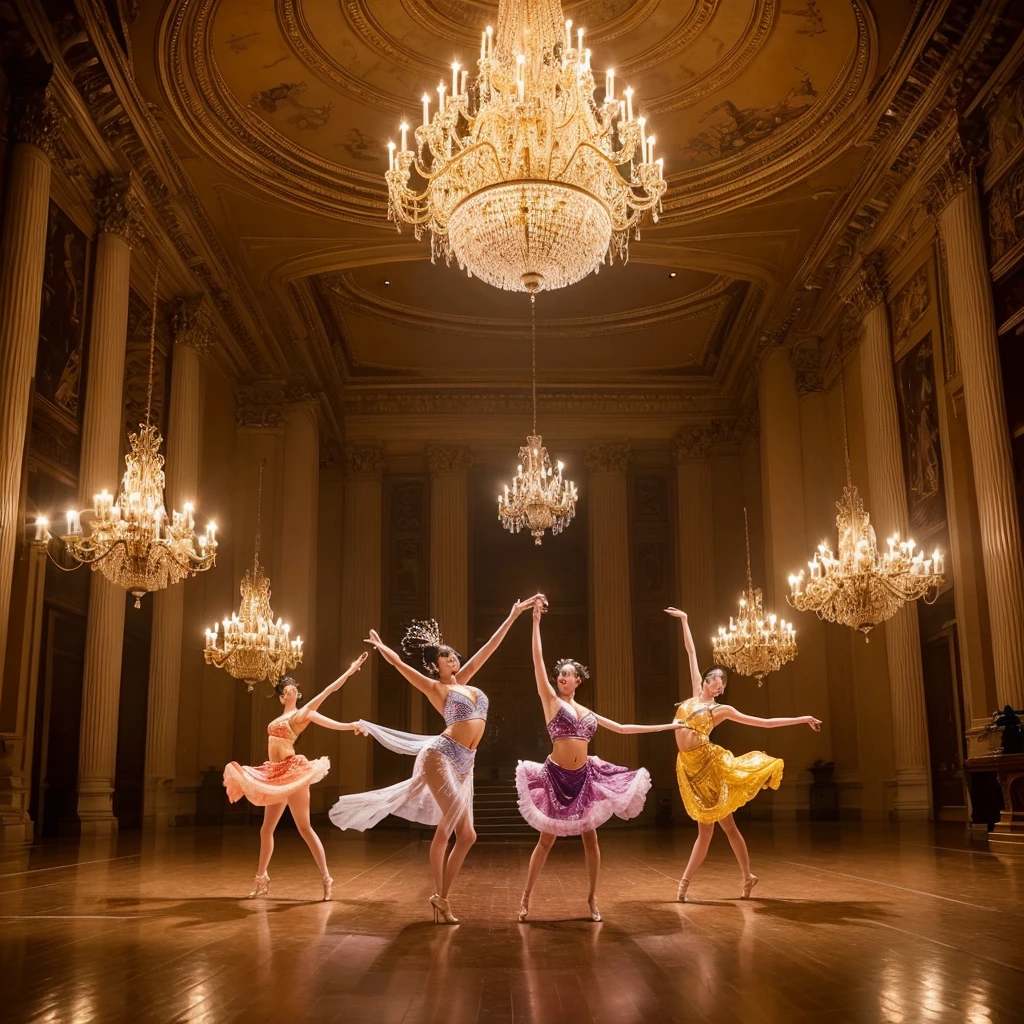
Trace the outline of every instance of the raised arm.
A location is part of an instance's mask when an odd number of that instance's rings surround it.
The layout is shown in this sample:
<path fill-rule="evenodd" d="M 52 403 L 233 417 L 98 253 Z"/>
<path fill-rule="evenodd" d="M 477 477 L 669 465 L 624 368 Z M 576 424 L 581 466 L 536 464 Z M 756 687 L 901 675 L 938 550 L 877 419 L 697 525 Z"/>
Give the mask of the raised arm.
<path fill-rule="evenodd" d="M 546 668 L 544 663 L 540 627 L 541 617 L 545 609 L 545 603 L 538 598 L 534 603 L 533 617 L 532 652 L 536 686 L 545 714 L 545 719 L 550 720 L 558 711 L 558 696 L 550 683 Z"/>
<path fill-rule="evenodd" d="M 676 720 L 668 723 L 653 725 L 622 724 L 595 714 L 599 725 L 619 734 L 639 734 L 671 731 L 682 727 L 682 723 Z"/>
<path fill-rule="evenodd" d="M 410 666 L 401 658 L 399 654 L 385 644 L 375 630 L 371 629 L 365 641 L 375 647 L 389 664 L 396 668 L 405 679 L 434 702 L 439 691 L 439 683 Z"/>
<path fill-rule="evenodd" d="M 517 601 L 513 606 L 508 616 L 491 637 L 456 673 L 456 679 L 459 684 L 466 685 L 485 663 L 501 643 L 513 623 L 524 610 L 533 606 L 534 602 L 543 596 L 538 594 L 524 601 Z"/>
<path fill-rule="evenodd" d="M 340 722 L 330 718 L 315 711 L 309 713 L 307 721 L 335 731 L 351 731 L 358 735 L 365 735 L 360 726 L 356 722 L 350 723 Z"/>
<path fill-rule="evenodd" d="M 671 616 L 679 619 L 683 634 L 685 647 L 687 654 L 694 698 L 701 696 L 702 677 L 691 631 L 688 624 L 688 618 L 686 613 L 674 607 L 670 607 L 664 610 Z"/>
<path fill-rule="evenodd" d="M 740 724 L 765 728 L 776 728 L 803 725 L 807 725 L 816 732 L 820 731 L 822 722 L 812 716 L 765 718 L 748 715 L 740 712 L 730 705 L 720 705 L 715 711 L 715 723 L 726 720 L 734 721 Z"/>
<path fill-rule="evenodd" d="M 310 719 L 310 717 L 330 695 L 339 689 L 352 675 L 360 670 L 367 657 L 367 652 L 363 652 L 340 677 L 336 679 L 299 709 L 294 716 L 294 725 L 298 725 Z"/>

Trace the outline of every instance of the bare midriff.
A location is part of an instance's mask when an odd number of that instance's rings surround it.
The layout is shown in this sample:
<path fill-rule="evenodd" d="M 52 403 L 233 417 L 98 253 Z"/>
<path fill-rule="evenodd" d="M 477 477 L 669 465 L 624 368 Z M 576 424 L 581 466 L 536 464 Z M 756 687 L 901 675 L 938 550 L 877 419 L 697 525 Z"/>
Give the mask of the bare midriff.
<path fill-rule="evenodd" d="M 707 736 L 692 728 L 685 726 L 675 730 L 676 743 L 679 750 L 683 752 L 693 749 L 709 741 Z"/>
<path fill-rule="evenodd" d="M 268 757 L 270 761 L 275 763 L 280 762 L 295 754 L 294 745 L 292 741 L 277 737 L 268 737 Z"/>
<path fill-rule="evenodd" d="M 553 740 L 551 760 L 560 767 L 567 769 L 577 769 L 585 763 L 588 755 L 588 742 L 584 739 L 573 737 L 564 737 Z"/>
<path fill-rule="evenodd" d="M 453 723 L 445 729 L 444 734 L 467 748 L 475 750 L 479 744 L 486 729 L 486 720 L 480 719 L 472 719 Z"/>

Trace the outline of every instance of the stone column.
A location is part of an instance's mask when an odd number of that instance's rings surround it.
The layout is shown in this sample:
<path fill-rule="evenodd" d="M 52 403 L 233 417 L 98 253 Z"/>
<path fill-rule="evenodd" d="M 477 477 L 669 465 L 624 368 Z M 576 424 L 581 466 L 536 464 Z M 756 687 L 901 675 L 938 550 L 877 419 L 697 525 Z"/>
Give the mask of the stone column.
<path fill-rule="evenodd" d="M 345 471 L 340 637 L 342 663 L 364 648 L 362 642 L 370 628 L 380 628 L 381 609 L 382 475 L 386 465 L 386 455 L 381 447 L 371 444 L 347 444 L 345 450 Z M 345 720 L 372 719 L 376 705 L 376 682 L 381 660 L 379 655 L 373 654 L 359 673 L 346 684 L 342 692 L 342 713 Z M 340 783 L 343 792 L 357 792 L 372 787 L 373 743 L 359 741 L 342 745 L 342 775 Z"/>
<path fill-rule="evenodd" d="M 948 275 L 949 315 L 962 377 L 967 426 L 975 480 L 981 543 L 993 643 L 994 671 L 998 704 L 1024 708 L 1024 571 L 1020 525 L 1015 495 L 1012 454 L 1007 423 L 997 333 L 976 182 L 962 167 L 946 167 L 933 184 L 935 204 Z"/>
<path fill-rule="evenodd" d="M 105 488 L 115 493 L 121 473 L 119 462 L 122 437 L 122 409 L 132 245 L 141 239 L 141 205 L 127 178 L 113 182 L 99 203 L 100 231 L 97 247 L 83 427 L 79 489 L 81 505 L 91 507 L 93 495 Z M 117 830 L 112 805 L 116 760 L 118 709 L 126 593 L 110 583 L 97 571 L 92 576 L 87 622 L 79 760 L 78 813 L 83 833 L 108 834 Z"/>
<path fill-rule="evenodd" d="M 868 453 L 868 478 L 871 502 L 869 510 L 880 548 L 894 531 L 906 540 L 910 533 L 893 367 L 893 351 L 882 283 L 875 270 L 866 267 L 864 280 L 855 299 L 863 312 L 863 337 L 859 352 L 863 389 L 863 410 L 865 441 Z M 895 810 L 901 818 L 929 817 L 931 809 L 927 727 L 921 647 L 917 607 L 908 604 L 884 624 L 893 720 L 894 757 L 896 773 Z"/>
<path fill-rule="evenodd" d="M 173 815 L 179 692 L 182 663 L 182 629 L 186 581 L 154 594 L 147 717 L 145 822 L 161 827 L 171 823 Z M 168 511 L 181 510 L 187 501 L 197 505 L 203 385 L 202 359 L 210 344 L 211 319 L 200 298 L 178 300 L 173 318 L 174 349 L 171 370 L 171 388 L 166 441 L 166 479 L 165 500 Z"/>
<path fill-rule="evenodd" d="M 714 542 L 712 519 L 712 479 L 710 459 L 713 445 L 710 430 L 693 429 L 678 433 L 673 445 L 677 468 L 678 531 L 677 536 L 679 595 L 678 606 L 687 612 L 691 629 L 700 656 L 710 660 L 715 605 Z M 693 695 L 688 662 L 682 638 L 682 630 L 676 630 L 679 634 L 679 684 L 680 700 Z"/>
<path fill-rule="evenodd" d="M 627 442 L 592 443 L 586 454 L 585 464 L 589 469 L 589 548 L 592 619 L 592 640 L 595 708 L 601 715 L 623 723 L 634 722 L 635 706 L 631 581 L 628 524 L 627 467 L 632 458 L 631 444 Z M 595 740 L 599 756 L 614 763 L 636 768 L 638 749 L 636 737 L 600 730 Z"/>
<path fill-rule="evenodd" d="M 35 373 L 45 252 L 52 149 L 60 128 L 60 117 L 45 92 L 22 99 L 7 182 L 3 237 L 0 243 L 0 676 L 6 644 L 14 562 L 18 537 L 24 537 L 24 524 L 19 521 L 24 448 L 27 433 L 31 382 Z"/>

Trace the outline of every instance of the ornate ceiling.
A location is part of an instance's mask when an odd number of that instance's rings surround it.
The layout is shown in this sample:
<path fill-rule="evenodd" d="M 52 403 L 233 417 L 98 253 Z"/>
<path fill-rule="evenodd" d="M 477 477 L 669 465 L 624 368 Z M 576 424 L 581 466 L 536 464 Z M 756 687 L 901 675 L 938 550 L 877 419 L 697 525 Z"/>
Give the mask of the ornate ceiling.
<path fill-rule="evenodd" d="M 265 317 L 266 364 L 283 377 L 305 375 L 333 401 L 362 387 L 483 387 L 522 382 L 529 366 L 528 302 L 429 262 L 429 244 L 395 232 L 385 219 L 386 144 L 401 117 L 417 117 L 420 95 L 446 76 L 452 59 L 473 60 L 483 26 L 495 23 L 497 3 L 490 0 L 170 0 L 144 6 L 131 31 L 135 76 Z M 537 302 L 542 378 L 561 387 L 616 386 L 626 390 L 698 389 L 735 405 L 743 399 L 752 342 L 865 157 L 859 141 L 869 92 L 906 33 L 913 4 L 875 5 L 859 0 L 572 0 L 562 3 L 567 17 L 586 27 L 597 72 L 614 65 L 618 82 L 631 85 L 657 133 L 669 181 L 664 218 L 631 246 L 631 261 Z"/>

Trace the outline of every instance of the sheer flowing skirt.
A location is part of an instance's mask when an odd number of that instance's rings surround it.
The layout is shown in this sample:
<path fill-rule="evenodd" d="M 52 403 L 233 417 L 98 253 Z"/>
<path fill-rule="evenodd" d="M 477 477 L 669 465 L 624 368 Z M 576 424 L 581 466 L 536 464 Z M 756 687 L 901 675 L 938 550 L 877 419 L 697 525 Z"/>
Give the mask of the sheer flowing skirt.
<path fill-rule="evenodd" d="M 268 761 L 259 766 L 242 765 L 233 761 L 224 767 L 223 782 L 230 802 L 234 803 L 244 796 L 255 806 L 266 806 L 286 802 L 291 795 L 302 788 L 322 780 L 329 773 L 330 761 L 325 755 L 310 762 L 304 755 L 293 754 L 277 762 Z"/>
<path fill-rule="evenodd" d="M 764 788 L 778 789 L 783 776 L 784 762 L 760 750 L 737 756 L 717 744 L 707 741 L 687 751 L 680 751 L 677 757 L 676 768 L 678 787 L 687 812 L 695 821 L 708 823 L 720 820 L 751 800 Z"/>
<path fill-rule="evenodd" d="M 516 784 L 520 811 L 526 821 L 538 831 L 559 836 L 579 835 L 597 828 L 614 815 L 627 820 L 636 817 L 642 810 L 652 781 L 646 768 L 635 770 L 609 763 L 591 754 L 578 769 L 565 769 L 548 758 L 542 763 L 519 761 L 516 772 Z"/>
<path fill-rule="evenodd" d="M 390 814 L 424 825 L 441 826 L 448 836 L 466 815 L 471 825 L 473 812 L 473 769 L 476 752 L 445 735 L 425 736 L 401 732 L 361 720 L 358 726 L 390 750 L 416 757 L 410 779 L 386 788 L 362 793 L 343 795 L 329 811 L 330 820 L 339 828 L 363 831 L 372 827 Z"/>

